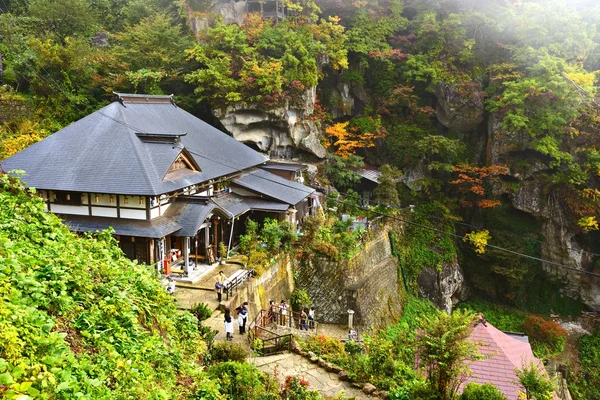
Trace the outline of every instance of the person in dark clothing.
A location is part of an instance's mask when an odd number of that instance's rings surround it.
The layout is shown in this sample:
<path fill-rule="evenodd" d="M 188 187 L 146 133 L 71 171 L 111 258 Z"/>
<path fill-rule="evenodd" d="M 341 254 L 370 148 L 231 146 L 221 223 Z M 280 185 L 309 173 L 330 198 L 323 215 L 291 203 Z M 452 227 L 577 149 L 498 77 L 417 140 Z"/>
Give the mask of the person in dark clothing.
<path fill-rule="evenodd" d="M 224 326 L 226 334 L 226 340 L 230 341 L 233 340 L 233 322 L 229 308 L 226 308 L 224 316 Z"/>

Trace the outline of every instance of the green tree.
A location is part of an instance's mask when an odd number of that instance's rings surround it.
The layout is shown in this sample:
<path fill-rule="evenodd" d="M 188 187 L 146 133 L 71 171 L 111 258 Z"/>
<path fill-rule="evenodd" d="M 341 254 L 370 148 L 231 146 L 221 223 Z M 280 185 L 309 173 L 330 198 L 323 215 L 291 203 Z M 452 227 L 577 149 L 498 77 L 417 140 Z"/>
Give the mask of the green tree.
<path fill-rule="evenodd" d="M 328 155 L 327 163 L 324 169 L 325 173 L 335 187 L 341 190 L 350 188 L 355 184 L 360 181 L 360 174 L 354 169 L 362 167 L 365 164 L 360 156 L 351 155 L 347 158 L 343 158 L 335 155 Z"/>
<path fill-rule="evenodd" d="M 398 206 L 400 202 L 398 191 L 398 180 L 402 175 L 401 171 L 394 167 L 386 164 L 380 167 L 379 170 L 381 174 L 378 179 L 378 186 L 374 189 L 373 194 L 377 202 L 389 206 Z"/>
<path fill-rule="evenodd" d="M 442 400 L 453 399 L 463 377 L 470 372 L 468 363 L 481 358 L 474 343 L 468 340 L 473 328 L 475 316 L 471 311 L 456 310 L 451 316 L 441 312 L 419 319 L 419 330 L 416 337 L 416 351 L 420 369 L 426 373 L 427 379 L 435 390 L 441 394 Z"/>
<path fill-rule="evenodd" d="M 555 387 L 553 383 L 547 375 L 546 371 L 543 370 L 543 366 L 537 364 L 532 361 L 529 365 L 523 366 L 523 368 L 515 370 L 515 372 L 521 384 L 525 390 L 524 395 L 527 400 L 550 400 L 554 398 L 554 391 Z"/>

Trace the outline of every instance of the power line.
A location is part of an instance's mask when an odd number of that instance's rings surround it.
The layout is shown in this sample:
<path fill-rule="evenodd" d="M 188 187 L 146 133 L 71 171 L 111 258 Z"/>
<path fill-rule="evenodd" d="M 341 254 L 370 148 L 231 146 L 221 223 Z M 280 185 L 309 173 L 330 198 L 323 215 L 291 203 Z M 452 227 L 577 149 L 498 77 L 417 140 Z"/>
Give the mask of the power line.
<path fill-rule="evenodd" d="M 421 212 L 413 209 L 412 212 L 442 221 L 450 222 L 455 224 L 480 230 L 482 227 L 471 224 L 446 217 L 441 216 L 434 214 Z M 486 227 L 489 232 L 494 234 L 510 236 L 518 239 L 522 239 L 522 236 L 517 235 L 508 231 L 496 229 L 490 229 Z M 392 208 L 403 211 L 409 209 L 410 207 L 401 208 L 396 206 L 391 206 L 387 204 L 383 204 L 369 199 L 369 202 L 379 206 L 390 208 Z M 600 257 L 600 254 L 581 249 L 579 250 L 569 249 L 569 251 L 576 251 L 581 254 L 588 254 L 596 257 Z M 356 195 L 345 193 L 344 196 L 350 197 L 358 199 L 362 199 L 361 195 Z M 534 238 L 529 238 L 527 239 L 540 244 L 546 243 L 545 241 Z"/>
<path fill-rule="evenodd" d="M 400 221 L 404 223 L 420 227 L 426 229 L 434 231 L 438 233 L 463 240 L 462 236 L 453 233 L 447 232 L 437 228 L 411 221 L 392 215 L 378 211 L 366 209 L 355 204 L 342 201 L 330 197 L 332 200 L 345 205 L 358 207 L 371 212 L 375 214 Z M 501 251 L 527 258 L 547 264 L 570 270 L 583 274 L 600 278 L 600 274 L 587 271 L 566 265 L 543 259 L 533 256 L 508 249 L 495 245 L 487 244 L 486 247 L 492 248 Z"/>

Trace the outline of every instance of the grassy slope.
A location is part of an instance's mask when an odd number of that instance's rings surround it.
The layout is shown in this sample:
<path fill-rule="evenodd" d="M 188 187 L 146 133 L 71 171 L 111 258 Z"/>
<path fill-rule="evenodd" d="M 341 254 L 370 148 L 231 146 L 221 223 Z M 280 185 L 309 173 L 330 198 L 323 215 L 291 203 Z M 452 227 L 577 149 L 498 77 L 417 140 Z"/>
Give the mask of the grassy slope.
<path fill-rule="evenodd" d="M 108 399 L 113 398 L 181 398 L 204 378 L 196 365 L 204 348 L 196 329 L 197 320 L 188 313 L 178 313 L 172 299 L 164 290 L 148 268 L 126 259 L 107 233 L 94 238 L 81 238 L 69 232 L 56 216 L 44 212 L 42 201 L 23 192 L 18 182 L 10 182 L 4 173 L 0 178 L 0 398 L 56 398 Z"/>

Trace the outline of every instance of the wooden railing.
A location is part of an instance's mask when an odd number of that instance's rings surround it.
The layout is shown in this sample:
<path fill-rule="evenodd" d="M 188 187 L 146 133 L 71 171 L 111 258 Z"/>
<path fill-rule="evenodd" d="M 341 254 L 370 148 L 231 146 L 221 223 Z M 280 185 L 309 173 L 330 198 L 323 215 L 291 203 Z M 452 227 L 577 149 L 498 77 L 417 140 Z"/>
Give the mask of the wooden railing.
<path fill-rule="evenodd" d="M 256 339 L 262 340 L 263 354 L 265 343 L 272 344 L 276 347 L 281 347 L 281 341 L 285 342 L 284 338 L 291 336 L 291 333 L 281 335 L 276 332 L 279 327 L 300 329 L 300 321 L 301 323 L 300 313 L 289 311 L 285 316 L 278 312 L 273 312 L 269 310 L 261 310 L 252 322 L 248 325 L 248 337 L 249 343 L 252 347 Z M 310 321 L 306 317 L 306 326 L 311 333 L 316 333 L 318 325 L 316 321 Z"/>

